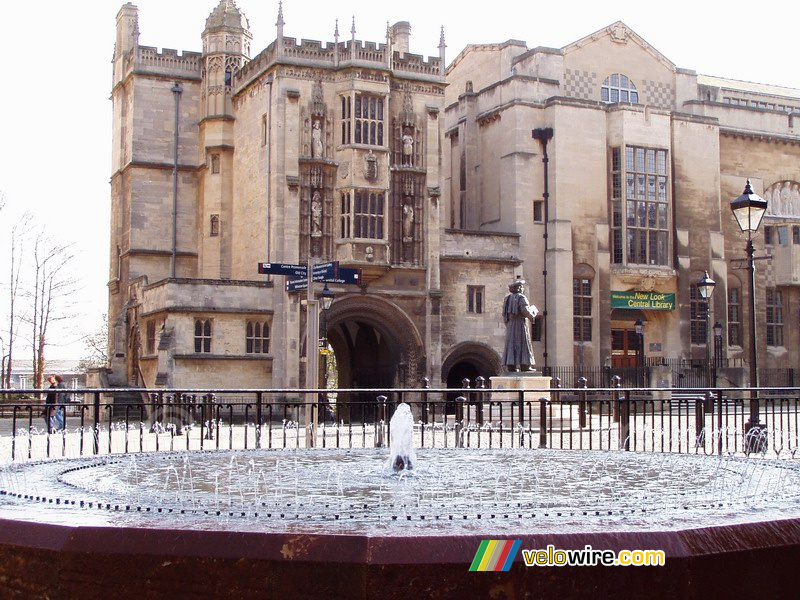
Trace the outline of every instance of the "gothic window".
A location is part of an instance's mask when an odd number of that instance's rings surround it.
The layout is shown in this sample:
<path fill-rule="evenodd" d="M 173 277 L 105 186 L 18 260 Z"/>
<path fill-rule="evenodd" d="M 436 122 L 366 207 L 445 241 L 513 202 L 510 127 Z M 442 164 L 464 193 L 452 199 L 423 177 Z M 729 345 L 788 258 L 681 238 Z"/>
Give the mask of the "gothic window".
<path fill-rule="evenodd" d="M 357 93 L 341 97 L 341 144 L 360 144 L 378 146 L 384 146 L 384 99 L 379 96 Z"/>
<path fill-rule="evenodd" d="M 147 322 L 146 329 L 146 354 L 155 354 L 156 328 L 156 322 L 153 320 Z"/>
<path fill-rule="evenodd" d="M 666 150 L 629 146 L 611 149 L 611 211 L 612 259 L 615 264 L 669 265 L 669 204 Z"/>
<path fill-rule="evenodd" d="M 692 344 L 703 345 L 707 345 L 707 331 L 708 303 L 700 294 L 697 284 L 690 284 L 690 335 Z"/>
<path fill-rule="evenodd" d="M 728 342 L 730 346 L 742 346 L 741 335 L 741 301 L 740 288 L 736 287 L 732 287 L 728 289 Z"/>
<path fill-rule="evenodd" d="M 218 214 L 212 214 L 210 217 L 210 236 L 214 237 L 219 236 L 220 232 L 220 218 Z"/>
<path fill-rule="evenodd" d="M 246 353 L 251 354 L 269 353 L 270 339 L 270 327 L 267 321 L 260 322 L 258 321 L 247 321 L 246 326 Z"/>
<path fill-rule="evenodd" d="M 573 278 L 573 338 L 575 342 L 590 342 L 592 338 L 592 280 L 585 278 Z"/>
<path fill-rule="evenodd" d="M 772 346 L 779 347 L 784 345 L 783 332 L 783 314 L 782 291 L 773 288 L 766 290 L 766 307 L 767 345 Z"/>
<path fill-rule="evenodd" d="M 601 101 L 612 103 L 622 102 L 639 103 L 638 91 L 635 85 L 626 75 L 620 74 L 613 74 L 605 79 L 601 87 Z"/>
<path fill-rule="evenodd" d="M 207 319 L 195 319 L 194 338 L 195 353 L 211 353 L 211 343 L 212 327 L 211 320 Z"/>
<path fill-rule="evenodd" d="M 485 286 L 467 286 L 467 312 L 469 313 L 480 314 L 484 312 L 484 302 Z"/>
<path fill-rule="evenodd" d="M 384 220 L 385 198 L 384 193 L 375 191 L 358 189 L 349 191 L 343 191 L 340 196 L 341 229 L 340 233 L 342 238 L 359 239 L 384 239 Z"/>
<path fill-rule="evenodd" d="M 220 155 L 216 153 L 210 154 L 211 162 L 211 172 L 214 174 L 220 174 Z"/>

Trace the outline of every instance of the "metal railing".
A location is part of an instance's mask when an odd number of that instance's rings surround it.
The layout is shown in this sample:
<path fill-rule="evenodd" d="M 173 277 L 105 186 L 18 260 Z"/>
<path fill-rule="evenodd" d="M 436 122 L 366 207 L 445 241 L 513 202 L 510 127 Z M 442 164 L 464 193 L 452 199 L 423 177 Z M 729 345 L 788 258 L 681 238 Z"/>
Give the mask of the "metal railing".
<path fill-rule="evenodd" d="M 757 389 L 762 428 L 745 430 L 750 413 L 750 389 L 729 388 L 661 389 L 619 387 L 619 377 L 610 388 L 589 388 L 582 379 L 580 387 L 512 390 L 492 390 L 485 387 L 449 389 L 413 388 L 409 389 L 267 390 L 192 390 L 90 389 L 70 390 L 83 398 L 83 402 L 64 406 L 63 430 L 48 420 L 59 408 L 22 398 L 42 390 L 0 390 L 9 400 L 0 403 L 0 463 L 105 454 L 190 450 L 211 450 L 388 447 L 391 434 L 391 418 L 398 402 L 409 403 L 415 420 L 414 445 L 418 448 L 541 448 L 710 454 L 749 454 L 777 458 L 793 458 L 800 443 L 800 387 Z M 748 436 L 760 436 L 755 444 Z"/>

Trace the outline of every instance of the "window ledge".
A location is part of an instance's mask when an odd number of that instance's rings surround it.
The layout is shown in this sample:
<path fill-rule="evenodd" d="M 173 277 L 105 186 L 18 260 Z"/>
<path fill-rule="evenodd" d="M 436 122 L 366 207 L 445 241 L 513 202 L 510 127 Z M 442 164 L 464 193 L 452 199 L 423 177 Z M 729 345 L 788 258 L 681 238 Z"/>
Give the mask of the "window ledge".
<path fill-rule="evenodd" d="M 246 361 L 251 360 L 267 360 L 272 361 L 274 357 L 270 354 L 236 354 L 224 355 L 209 353 L 192 353 L 190 354 L 178 354 L 174 355 L 174 359 L 179 360 L 242 360 Z"/>

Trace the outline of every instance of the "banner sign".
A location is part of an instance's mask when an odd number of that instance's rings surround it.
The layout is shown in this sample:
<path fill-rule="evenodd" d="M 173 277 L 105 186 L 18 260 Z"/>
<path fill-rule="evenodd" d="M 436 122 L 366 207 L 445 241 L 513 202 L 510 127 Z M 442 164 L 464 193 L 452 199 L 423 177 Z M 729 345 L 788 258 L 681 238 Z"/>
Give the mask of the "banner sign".
<path fill-rule="evenodd" d="M 657 310 L 675 310 L 675 293 L 631 291 L 611 291 L 611 307 L 622 309 Z"/>

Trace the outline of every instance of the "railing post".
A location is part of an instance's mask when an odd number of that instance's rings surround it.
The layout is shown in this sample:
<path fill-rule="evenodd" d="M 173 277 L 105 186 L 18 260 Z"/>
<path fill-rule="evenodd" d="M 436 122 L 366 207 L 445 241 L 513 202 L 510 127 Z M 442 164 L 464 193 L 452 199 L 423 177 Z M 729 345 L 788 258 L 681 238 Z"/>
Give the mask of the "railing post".
<path fill-rule="evenodd" d="M 579 394 L 579 428 L 585 428 L 587 424 L 587 418 L 586 401 L 587 391 L 580 391 Z M 587 378 L 581 376 L 578 380 L 578 387 L 582 390 L 586 390 L 588 382 Z"/>
<path fill-rule="evenodd" d="M 94 392 L 93 397 L 93 454 L 99 454 L 99 435 L 100 413 L 100 392 Z"/>
<path fill-rule="evenodd" d="M 695 448 L 704 447 L 705 439 L 705 418 L 706 404 L 709 400 L 709 392 L 706 392 L 706 398 L 697 397 L 695 400 L 695 416 L 696 438 L 696 443 Z"/>
<path fill-rule="evenodd" d="M 388 427 L 388 422 L 386 419 L 386 407 L 388 398 L 384 395 L 380 395 L 376 398 L 381 408 L 381 418 L 377 420 L 376 427 L 375 447 L 380 448 L 387 446 L 384 435 L 384 427 Z M 390 430 L 387 436 L 390 435 Z"/>
<path fill-rule="evenodd" d="M 618 423 L 619 419 L 619 392 L 615 390 L 612 394 L 612 403 L 613 421 Z M 611 386 L 618 390 L 621 386 L 621 376 L 616 375 L 611 378 Z"/>
<path fill-rule="evenodd" d="M 720 391 L 716 402 L 717 410 L 717 430 L 718 440 L 717 447 L 718 455 L 722 456 L 723 448 L 723 397 Z"/>
<path fill-rule="evenodd" d="M 621 449 L 628 451 L 630 450 L 630 414 L 631 392 L 628 388 L 624 392 L 624 400 L 619 400 L 620 405 L 619 416 L 619 426 Z"/>
<path fill-rule="evenodd" d="M 423 424 L 428 424 L 428 413 L 429 409 L 428 402 L 428 393 L 423 391 L 422 396 L 421 412 L 420 417 Z M 430 385 L 430 380 L 426 377 L 421 378 L 421 385 L 422 389 L 429 389 Z M 423 448 L 424 446 L 424 427 L 422 428 L 423 436 Z"/>
<path fill-rule="evenodd" d="M 539 442 L 539 448 L 547 448 L 547 398 L 542 396 L 539 400 L 540 421 Z"/>
<path fill-rule="evenodd" d="M 259 449 L 261 448 L 261 438 L 262 416 L 262 392 L 256 392 L 256 448 Z"/>
<path fill-rule="evenodd" d="M 456 403 L 456 418 L 454 427 L 455 437 L 456 435 L 455 447 L 459 448 L 463 448 L 463 438 L 462 434 L 463 430 L 463 423 L 459 416 L 463 417 L 464 405 L 467 399 L 463 396 L 459 396 L 455 399 Z M 468 379 L 464 381 L 468 383 Z"/>
<path fill-rule="evenodd" d="M 478 425 L 483 425 L 483 420 L 482 416 L 483 412 L 483 405 L 484 393 L 480 391 L 472 393 L 472 404 L 475 409 L 475 419 Z M 475 389 L 480 390 L 484 390 L 486 381 L 482 376 L 478 376 L 475 381 Z"/>

